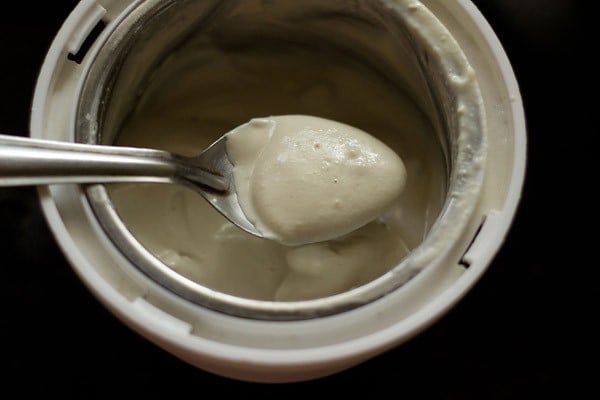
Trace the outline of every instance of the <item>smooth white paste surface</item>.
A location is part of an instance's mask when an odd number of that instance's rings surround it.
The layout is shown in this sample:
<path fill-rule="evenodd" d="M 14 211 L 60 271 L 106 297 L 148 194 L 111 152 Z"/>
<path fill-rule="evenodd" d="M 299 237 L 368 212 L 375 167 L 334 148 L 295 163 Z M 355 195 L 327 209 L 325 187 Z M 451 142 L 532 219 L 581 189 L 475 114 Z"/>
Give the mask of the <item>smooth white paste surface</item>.
<path fill-rule="evenodd" d="M 196 155 L 222 135 L 258 116 L 299 114 L 316 116 L 342 122 L 369 133 L 391 148 L 404 163 L 406 174 L 405 190 L 382 216 L 345 236 L 329 241 L 293 247 L 254 237 L 233 226 L 196 193 L 177 185 L 125 184 L 111 186 L 111 195 L 118 213 L 129 229 L 146 248 L 181 275 L 219 291 L 251 299 L 284 301 L 318 298 L 342 292 L 370 281 L 388 271 L 421 242 L 440 212 L 445 195 L 445 162 L 431 122 L 401 90 L 351 58 L 340 55 L 317 54 L 313 51 L 287 45 L 271 49 L 278 57 L 270 57 L 259 50 L 227 51 L 200 35 L 168 58 L 156 73 L 133 113 L 121 130 L 117 144 L 162 149 L 185 155 Z"/>

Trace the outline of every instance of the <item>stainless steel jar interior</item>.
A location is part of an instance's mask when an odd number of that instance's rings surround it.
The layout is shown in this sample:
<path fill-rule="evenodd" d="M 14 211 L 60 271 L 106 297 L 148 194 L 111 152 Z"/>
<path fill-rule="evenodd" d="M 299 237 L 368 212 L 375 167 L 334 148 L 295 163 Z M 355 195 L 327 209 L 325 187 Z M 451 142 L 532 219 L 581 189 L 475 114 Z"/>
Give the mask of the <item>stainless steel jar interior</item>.
<path fill-rule="evenodd" d="M 132 265 L 169 290 L 192 302 L 224 313 L 251 318 L 280 320 L 303 319 L 339 313 L 375 300 L 404 285 L 441 254 L 449 250 L 461 234 L 475 206 L 483 177 L 482 168 L 472 167 L 485 156 L 484 120 L 480 96 L 476 85 L 458 90 L 452 81 L 470 68 L 457 44 L 451 40 L 425 34 L 415 23 L 442 25 L 425 9 L 421 8 L 418 18 L 414 16 L 414 1 L 362 1 L 340 0 L 331 1 L 253 0 L 149 0 L 138 4 L 121 22 L 108 25 L 110 34 L 89 66 L 80 97 L 75 123 L 76 140 L 80 142 L 110 144 L 114 142 L 120 127 L 142 94 L 155 69 L 179 46 L 198 32 L 215 28 L 214 40 L 221 40 L 220 45 L 240 49 L 274 42 L 345 53 L 376 72 L 391 85 L 409 94 L 437 128 L 439 142 L 447 163 L 447 198 L 442 213 L 422 244 L 390 272 L 368 284 L 335 296 L 302 302 L 274 302 L 250 300 L 214 291 L 177 274 L 146 250 L 131 234 L 116 212 L 105 185 L 97 185 L 86 188 L 86 196 L 98 220 L 116 247 L 131 261 Z M 235 32 L 220 36 L 218 26 L 236 18 Z M 437 50 L 442 46 L 456 46 L 442 58 Z"/>

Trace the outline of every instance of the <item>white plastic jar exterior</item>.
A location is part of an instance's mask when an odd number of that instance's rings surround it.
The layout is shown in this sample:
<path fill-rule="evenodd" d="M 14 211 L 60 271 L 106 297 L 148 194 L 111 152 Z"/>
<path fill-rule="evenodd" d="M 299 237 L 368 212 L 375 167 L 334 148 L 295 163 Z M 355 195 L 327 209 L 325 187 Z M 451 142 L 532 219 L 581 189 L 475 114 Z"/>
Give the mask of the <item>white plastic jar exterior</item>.
<path fill-rule="evenodd" d="M 263 321 L 238 318 L 205 309 L 177 297 L 130 268 L 122 268 L 128 263 L 107 238 L 89 208 L 80 187 L 64 185 L 40 188 L 42 207 L 51 228 L 73 268 L 92 293 L 111 311 L 134 330 L 188 363 L 217 374 L 243 380 L 267 382 L 285 382 L 307 380 L 341 371 L 400 344 L 427 328 L 452 307 L 476 282 L 484 272 L 505 238 L 517 208 L 524 178 L 526 141 L 524 114 L 517 83 L 509 62 L 495 34 L 474 5 L 468 0 L 421 0 L 443 22 L 459 43 L 477 74 L 486 108 L 490 157 L 479 207 L 463 240 L 463 245 L 436 265 L 432 265 L 402 289 L 358 309 L 329 317 L 302 321 Z M 31 137 L 73 141 L 73 122 L 86 62 L 97 49 L 93 47 L 81 64 L 68 60 L 66 55 L 76 52 L 100 18 L 108 25 L 116 24 L 128 8 L 137 6 L 142 0 L 83 0 L 68 18 L 55 39 L 43 65 L 35 92 L 31 120 Z M 468 270 L 459 265 L 460 261 L 469 263 Z"/>

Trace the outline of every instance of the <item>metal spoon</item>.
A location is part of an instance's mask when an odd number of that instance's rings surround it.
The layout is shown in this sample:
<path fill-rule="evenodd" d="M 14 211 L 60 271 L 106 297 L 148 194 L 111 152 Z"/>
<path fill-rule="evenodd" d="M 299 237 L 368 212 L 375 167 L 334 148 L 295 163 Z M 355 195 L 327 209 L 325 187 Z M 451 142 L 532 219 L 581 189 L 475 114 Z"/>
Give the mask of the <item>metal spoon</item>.
<path fill-rule="evenodd" d="M 183 185 L 196 191 L 231 222 L 250 234 L 260 237 L 264 237 L 247 218 L 240 207 L 234 185 L 233 168 L 226 151 L 226 134 L 197 156 L 186 157 L 159 150 L 138 148 L 71 143 L 67 142 L 31 139 L 0 134 L 0 187 L 60 184 L 72 183 L 81 184 L 126 182 L 149 183 L 167 183 Z"/>

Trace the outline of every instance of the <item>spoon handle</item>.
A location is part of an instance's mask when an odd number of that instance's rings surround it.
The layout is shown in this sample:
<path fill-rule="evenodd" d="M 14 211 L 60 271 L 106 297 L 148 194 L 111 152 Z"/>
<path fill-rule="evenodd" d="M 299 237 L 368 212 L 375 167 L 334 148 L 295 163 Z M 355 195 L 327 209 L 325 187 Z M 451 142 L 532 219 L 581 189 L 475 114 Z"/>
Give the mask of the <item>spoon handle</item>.
<path fill-rule="evenodd" d="M 170 153 L 158 150 L 111 146 L 107 146 L 32 139 L 0 134 L 0 187 L 74 183 L 142 182 L 170 183 L 174 181 L 177 170 L 177 164 Z"/>

